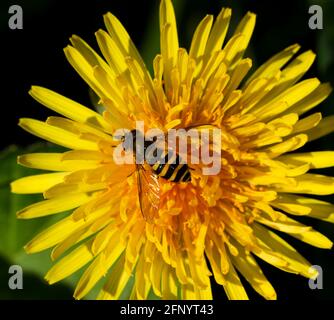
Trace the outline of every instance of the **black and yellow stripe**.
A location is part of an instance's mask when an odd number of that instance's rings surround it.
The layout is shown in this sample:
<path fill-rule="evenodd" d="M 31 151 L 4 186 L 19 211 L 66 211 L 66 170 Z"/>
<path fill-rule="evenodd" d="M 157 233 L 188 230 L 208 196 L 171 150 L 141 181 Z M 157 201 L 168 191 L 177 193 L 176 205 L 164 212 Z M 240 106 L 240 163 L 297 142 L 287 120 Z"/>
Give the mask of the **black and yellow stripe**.
<path fill-rule="evenodd" d="M 174 153 L 173 155 L 169 154 L 171 160 L 169 161 L 174 163 L 168 163 L 168 154 L 162 153 L 161 158 L 153 164 L 150 164 L 154 172 L 159 176 L 169 181 L 174 182 L 191 182 L 191 177 L 188 165 L 181 163 L 181 159 L 178 154 Z M 149 163 L 151 161 L 146 161 Z"/>

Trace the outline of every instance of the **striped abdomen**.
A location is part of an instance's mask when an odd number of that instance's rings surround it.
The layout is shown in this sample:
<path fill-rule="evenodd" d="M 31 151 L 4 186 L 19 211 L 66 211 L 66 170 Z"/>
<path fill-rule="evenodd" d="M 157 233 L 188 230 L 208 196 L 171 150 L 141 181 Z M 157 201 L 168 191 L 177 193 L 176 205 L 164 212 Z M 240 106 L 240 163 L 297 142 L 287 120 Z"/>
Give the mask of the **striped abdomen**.
<path fill-rule="evenodd" d="M 189 168 L 187 164 L 181 163 L 181 159 L 180 159 L 179 155 L 174 153 L 172 156 L 173 160 L 172 163 L 168 163 L 168 155 L 163 154 L 162 157 L 163 161 L 159 160 L 153 164 L 150 165 L 155 173 L 159 176 L 169 181 L 174 182 L 191 182 L 191 177 Z"/>

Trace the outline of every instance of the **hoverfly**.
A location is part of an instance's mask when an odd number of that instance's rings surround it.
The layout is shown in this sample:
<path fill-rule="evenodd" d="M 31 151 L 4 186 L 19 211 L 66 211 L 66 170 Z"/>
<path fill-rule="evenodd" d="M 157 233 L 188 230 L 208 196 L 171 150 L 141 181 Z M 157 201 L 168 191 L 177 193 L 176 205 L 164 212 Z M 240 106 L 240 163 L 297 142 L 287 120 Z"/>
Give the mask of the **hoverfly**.
<path fill-rule="evenodd" d="M 187 163 L 183 163 L 181 156 L 175 151 L 177 150 L 168 149 L 166 154 L 165 149 L 153 148 L 149 149 L 156 140 L 148 141 L 144 140 L 144 145 L 140 148 L 143 150 L 136 150 L 136 140 L 139 135 L 144 135 L 138 130 L 134 129 L 121 137 L 122 145 L 124 151 L 131 151 L 135 158 L 135 154 L 139 154 L 143 160 L 143 164 L 136 164 L 136 169 L 138 192 L 139 201 L 141 213 L 147 222 L 151 222 L 159 210 L 160 204 L 160 190 L 159 177 L 175 183 L 183 182 L 186 183 L 191 182 L 191 177 L 190 168 Z M 199 126 L 189 127 L 186 130 L 196 127 L 205 126 L 207 125 L 197 125 Z M 153 163 L 149 160 L 154 159 L 155 159 Z M 169 160 L 173 158 L 173 162 Z"/>
<path fill-rule="evenodd" d="M 160 203 L 160 190 L 159 177 L 175 183 L 182 182 L 190 182 L 191 178 L 190 169 L 186 163 L 182 163 L 181 158 L 174 150 L 169 149 L 167 153 L 162 149 L 156 148 L 149 151 L 148 150 L 156 140 L 148 141 L 144 140 L 144 144 L 140 151 L 136 143 L 137 137 L 143 133 L 135 129 L 127 134 L 124 135 L 121 139 L 124 151 L 132 151 L 135 158 L 135 154 L 139 154 L 144 160 L 143 164 L 136 164 L 136 169 L 138 193 L 140 208 L 142 214 L 146 221 L 151 222 L 159 209 Z M 152 162 L 153 156 L 156 161 Z M 172 163 L 168 160 L 173 158 Z"/>

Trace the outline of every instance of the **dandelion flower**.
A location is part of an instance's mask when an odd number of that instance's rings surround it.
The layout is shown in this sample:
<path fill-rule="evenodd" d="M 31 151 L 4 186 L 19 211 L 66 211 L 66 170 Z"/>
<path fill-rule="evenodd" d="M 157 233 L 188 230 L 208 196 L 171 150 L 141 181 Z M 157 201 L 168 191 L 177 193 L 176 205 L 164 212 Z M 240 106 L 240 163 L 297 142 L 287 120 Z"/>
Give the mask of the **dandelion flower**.
<path fill-rule="evenodd" d="M 35 100 L 65 117 L 50 117 L 44 122 L 32 119 L 21 119 L 19 125 L 27 131 L 41 138 L 70 149 L 64 153 L 39 153 L 22 155 L 18 159 L 19 164 L 52 172 L 21 178 L 12 183 L 12 192 L 21 194 L 42 193 L 45 199 L 18 211 L 18 218 L 29 219 L 70 211 L 69 215 L 39 234 L 24 247 L 29 254 L 52 248 L 51 258 L 56 261 L 45 277 L 51 285 L 85 267 L 74 294 L 75 299 L 84 298 L 101 278 L 105 277 L 105 283 L 97 299 L 119 299 L 132 278 L 131 299 L 147 299 L 150 292 L 164 299 L 212 299 L 211 280 L 222 285 L 229 299 L 247 299 L 247 294 L 240 280 L 239 274 L 246 279 L 255 290 L 266 299 L 276 299 L 276 292 L 256 262 L 260 259 L 282 270 L 314 278 L 316 273 L 309 262 L 275 232 L 275 229 L 316 247 L 329 249 L 333 244 L 328 238 L 310 227 L 299 223 L 293 216 L 306 216 L 334 223 L 334 206 L 311 196 L 334 194 L 334 178 L 309 172 L 313 169 L 334 166 L 334 151 L 291 153 L 304 145 L 333 131 L 333 117 L 322 118 L 320 113 L 302 116 L 330 95 L 331 87 L 315 78 L 300 80 L 314 61 L 315 53 L 307 51 L 295 56 L 300 47 L 295 44 L 276 54 L 249 76 L 253 60 L 243 57 L 254 29 L 256 17 L 253 13 L 246 13 L 229 40 L 225 41 L 231 15 L 230 8 L 223 8 L 215 20 L 210 14 L 200 22 L 194 33 L 189 51 L 179 46 L 174 10 L 170 0 L 162 0 L 160 4 L 160 29 L 161 51 L 153 61 L 154 75 L 150 75 L 129 35 L 117 18 L 108 12 L 104 17 L 107 32 L 99 29 L 95 34 L 103 58 L 78 36 L 72 36 L 70 45 L 63 49 L 70 64 L 96 93 L 105 109 L 103 115 L 48 89 L 33 86 L 30 93 Z M 114 141 L 112 134 L 118 128 L 133 129 L 136 120 L 144 121 L 147 128 L 183 128 L 203 123 L 221 128 L 221 171 L 215 175 L 204 175 L 195 170 L 190 183 L 175 183 L 160 178 L 161 200 L 158 214 L 150 224 L 143 217 L 139 208 L 136 178 L 131 174 L 136 168 L 130 164 L 118 165 L 113 161 Z"/>

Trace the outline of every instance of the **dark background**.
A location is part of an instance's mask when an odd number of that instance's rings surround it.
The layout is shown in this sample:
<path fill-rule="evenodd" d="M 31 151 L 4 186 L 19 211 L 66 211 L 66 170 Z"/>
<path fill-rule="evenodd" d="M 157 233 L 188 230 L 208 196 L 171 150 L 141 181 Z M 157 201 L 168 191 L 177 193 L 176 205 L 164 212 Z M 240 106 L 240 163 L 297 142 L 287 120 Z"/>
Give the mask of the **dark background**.
<path fill-rule="evenodd" d="M 25 147 L 38 140 L 17 127 L 18 118 L 23 117 L 44 119 L 52 113 L 34 101 L 27 93 L 32 84 L 45 86 L 86 105 L 91 105 L 86 85 L 67 62 L 62 50 L 69 42 L 67 38 L 76 33 L 97 49 L 94 33 L 100 28 L 104 28 L 102 15 L 108 11 L 116 15 L 124 25 L 141 52 L 147 65 L 151 70 L 151 61 L 159 49 L 158 18 L 159 0 L 132 1 L 128 0 L 89 0 L 85 1 L 41 0 L 15 0 L 8 2 L 2 0 L 0 6 L 1 79 L 0 112 L 1 150 L 11 145 Z M 282 49 L 294 43 L 302 44 L 302 51 L 312 49 L 318 54 L 316 62 L 306 76 L 311 77 L 319 77 L 320 81 L 334 83 L 334 0 L 261 1 L 257 0 L 222 1 L 190 0 L 174 0 L 181 46 L 188 48 L 196 24 L 208 13 L 217 15 L 222 5 L 233 8 L 232 25 L 233 27 L 248 10 L 257 13 L 257 25 L 247 55 L 254 59 L 254 68 Z M 259 261 L 266 275 L 275 288 L 280 300 L 299 299 L 334 299 L 334 265 L 333 250 L 324 250 L 312 247 L 284 235 L 291 244 L 313 264 L 320 265 L 324 270 L 323 290 L 310 290 L 306 279 L 279 270 Z M 73 289 L 70 285 L 64 284 L 48 287 L 37 272 L 25 275 L 25 285 L 23 291 L 12 291 L 7 288 L 9 258 L 0 258 L 0 299 L 52 298 L 71 299 Z M 307 10 L 311 4 L 320 4 L 324 11 L 324 30 L 310 30 L 308 26 L 309 15 Z M 9 30 L 8 25 L 8 7 L 15 4 L 23 7 L 23 30 Z M 306 146 L 304 150 L 315 150 L 334 149 L 333 134 Z M 309 223 L 333 240 L 334 225 L 328 224 L 305 218 L 303 222 Z M 334 114 L 334 100 L 331 96 L 327 101 L 317 108 L 325 115 Z M 226 299 L 223 289 L 214 285 L 214 298 Z M 251 299 L 262 299 L 245 283 L 244 283 Z M 320 173 L 334 175 L 333 170 L 327 169 Z M 2 176 L 4 167 L 0 161 Z M 331 196 L 327 200 L 334 202 Z"/>

